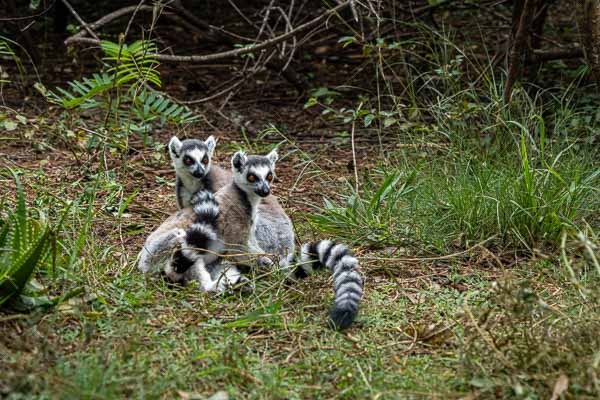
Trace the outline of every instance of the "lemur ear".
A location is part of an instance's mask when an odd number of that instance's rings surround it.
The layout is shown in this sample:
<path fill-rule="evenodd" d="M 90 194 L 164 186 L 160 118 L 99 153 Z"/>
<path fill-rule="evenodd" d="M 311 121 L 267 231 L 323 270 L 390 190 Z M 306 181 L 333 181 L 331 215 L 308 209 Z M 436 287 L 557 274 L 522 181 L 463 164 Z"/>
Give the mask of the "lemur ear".
<path fill-rule="evenodd" d="M 276 149 L 273 149 L 266 157 L 268 158 L 271 163 L 272 164 L 274 165 L 278 159 L 278 154 Z"/>
<path fill-rule="evenodd" d="M 173 136 L 170 140 L 168 147 L 169 147 L 169 152 L 171 156 L 172 159 L 179 158 L 182 145 L 181 141 L 175 136 Z"/>
<path fill-rule="evenodd" d="M 231 162 L 234 169 L 241 172 L 242 167 L 244 166 L 247 160 L 246 154 L 242 151 L 237 151 L 232 158 Z"/>
<path fill-rule="evenodd" d="M 217 143 L 217 141 L 214 136 L 211 135 L 206 139 L 205 143 L 207 146 L 209 155 L 212 155 Z"/>

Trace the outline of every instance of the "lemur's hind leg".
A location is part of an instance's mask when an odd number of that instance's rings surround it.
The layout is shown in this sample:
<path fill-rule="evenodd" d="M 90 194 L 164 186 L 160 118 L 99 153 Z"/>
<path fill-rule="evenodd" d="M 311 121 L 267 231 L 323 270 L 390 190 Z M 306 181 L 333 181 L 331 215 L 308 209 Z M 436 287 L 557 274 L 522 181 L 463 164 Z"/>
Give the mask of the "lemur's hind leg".
<path fill-rule="evenodd" d="M 209 270 L 210 266 L 207 266 L 202 258 L 200 258 L 195 261 L 193 265 L 182 274 L 184 285 L 191 281 L 197 281 L 199 285 L 199 289 L 204 292 L 221 292 L 218 280 L 214 279 Z"/>
<path fill-rule="evenodd" d="M 161 262 L 168 257 L 169 253 L 178 245 L 182 244 L 185 238 L 186 233 L 183 229 L 178 228 L 156 235 L 150 235 L 144 244 L 139 256 L 138 268 L 142 273 L 159 272 Z"/>
<path fill-rule="evenodd" d="M 250 292 L 254 291 L 254 284 L 245 276 L 241 272 L 234 264 L 227 262 L 221 262 L 212 272 L 213 277 L 217 279 L 219 286 L 221 292 L 238 288 L 245 292 Z"/>
<path fill-rule="evenodd" d="M 167 275 L 172 280 L 186 284 L 192 281 L 197 281 L 199 285 L 199 289 L 204 292 L 208 292 L 223 293 L 230 290 L 236 285 L 244 283 L 242 290 L 253 290 L 254 288 L 247 277 L 243 276 L 235 265 L 225 262 L 206 265 L 203 259 L 199 258 L 184 272 L 178 273 L 172 268 L 168 267 Z"/>
<path fill-rule="evenodd" d="M 247 244 L 248 250 L 250 253 L 258 255 L 257 260 L 258 265 L 262 267 L 268 267 L 273 266 L 273 262 L 270 258 L 266 256 L 267 252 L 263 249 L 261 247 L 254 233 L 253 229 L 250 234 L 249 239 Z"/>

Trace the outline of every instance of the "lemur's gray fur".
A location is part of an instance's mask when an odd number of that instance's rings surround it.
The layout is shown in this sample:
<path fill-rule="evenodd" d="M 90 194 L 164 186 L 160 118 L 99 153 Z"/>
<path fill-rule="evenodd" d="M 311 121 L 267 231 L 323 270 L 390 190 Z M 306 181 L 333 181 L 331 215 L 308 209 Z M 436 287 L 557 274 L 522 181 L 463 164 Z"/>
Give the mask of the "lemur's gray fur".
<path fill-rule="evenodd" d="M 211 159 L 216 143 L 215 137 L 211 136 L 205 141 L 194 139 L 188 139 L 181 141 L 176 137 L 172 137 L 169 143 L 169 152 L 175 168 L 177 177 L 176 191 L 178 208 L 190 207 L 190 197 L 199 190 L 218 191 L 232 181 L 233 173 L 213 164 Z M 293 227 L 291 220 L 279 203 L 276 196 L 268 196 L 259 205 L 255 220 L 254 235 L 259 246 L 266 253 L 276 255 L 282 263 L 289 256 L 293 255 L 295 251 L 295 239 Z"/>

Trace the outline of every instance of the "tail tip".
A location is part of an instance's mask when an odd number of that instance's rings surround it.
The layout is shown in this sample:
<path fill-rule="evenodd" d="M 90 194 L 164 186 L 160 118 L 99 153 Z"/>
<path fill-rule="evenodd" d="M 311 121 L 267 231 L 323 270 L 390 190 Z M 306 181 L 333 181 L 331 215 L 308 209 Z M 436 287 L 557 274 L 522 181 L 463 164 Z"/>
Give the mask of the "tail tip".
<path fill-rule="evenodd" d="M 351 309 L 334 307 L 331 311 L 328 323 L 330 327 L 334 330 L 340 331 L 345 329 L 349 327 L 354 321 L 357 315 L 357 311 Z"/>

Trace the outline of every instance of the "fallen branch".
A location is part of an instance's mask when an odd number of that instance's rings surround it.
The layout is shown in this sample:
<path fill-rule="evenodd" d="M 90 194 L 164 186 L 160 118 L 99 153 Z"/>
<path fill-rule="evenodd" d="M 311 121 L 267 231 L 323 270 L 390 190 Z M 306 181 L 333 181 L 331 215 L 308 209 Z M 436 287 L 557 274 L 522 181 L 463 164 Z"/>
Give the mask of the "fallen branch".
<path fill-rule="evenodd" d="M 303 24 L 292 30 L 286 33 L 271 39 L 265 41 L 257 45 L 249 45 L 246 47 L 212 54 L 202 55 L 181 56 L 162 54 L 148 54 L 160 61 L 183 62 L 189 62 L 200 63 L 236 57 L 265 50 L 270 48 L 294 36 L 319 24 L 340 11 L 350 5 L 350 0 L 329 10 L 312 20 Z M 114 12 L 103 17 L 99 20 L 89 25 L 92 30 L 110 21 L 134 11 L 136 6 L 121 9 Z M 64 41 L 66 45 L 78 42 L 96 45 L 100 45 L 101 40 L 85 37 L 85 30 L 81 31 Z M 143 6 L 138 9 L 147 11 L 153 7 Z"/>
<path fill-rule="evenodd" d="M 569 59 L 580 58 L 584 57 L 584 53 L 583 49 L 579 48 L 572 48 L 568 49 L 555 49 L 543 51 L 539 50 L 534 51 L 533 55 L 532 60 L 536 63 L 555 60 L 560 59 Z"/>
<path fill-rule="evenodd" d="M 137 10 L 144 11 L 148 11 L 152 12 L 154 8 L 150 6 L 143 6 L 139 7 L 136 5 L 122 8 L 106 15 L 89 25 L 88 26 L 92 31 L 122 16 L 132 13 Z M 84 28 L 74 35 L 66 39 L 64 42 L 65 45 L 69 45 L 76 42 L 87 42 L 80 39 L 84 39 L 87 32 Z"/>

